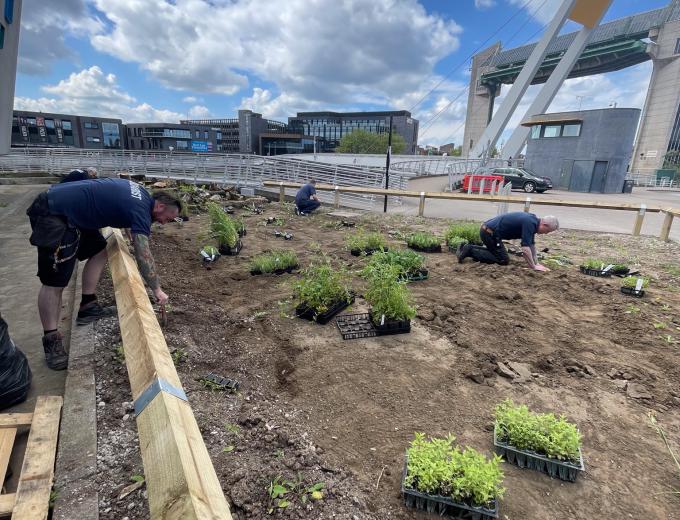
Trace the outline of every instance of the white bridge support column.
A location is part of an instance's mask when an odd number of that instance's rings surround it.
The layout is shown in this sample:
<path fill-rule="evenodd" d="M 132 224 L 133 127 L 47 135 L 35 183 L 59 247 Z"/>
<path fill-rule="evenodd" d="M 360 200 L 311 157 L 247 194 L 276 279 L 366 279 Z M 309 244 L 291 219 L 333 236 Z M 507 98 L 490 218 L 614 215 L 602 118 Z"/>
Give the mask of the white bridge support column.
<path fill-rule="evenodd" d="M 0 155 L 9 153 L 11 142 L 11 133 L 14 99 L 19 37 L 22 0 L 0 0 L 0 23 L 4 29 L 4 44 L 0 52 Z M 13 10 L 8 20 L 6 12 L 13 4 Z"/>
<path fill-rule="evenodd" d="M 474 147 L 470 155 L 471 158 L 481 157 L 486 150 L 491 150 L 506 126 L 543 61 L 547 53 L 548 46 L 562 28 L 577 0 L 563 0 L 554 17 L 550 23 L 540 41 L 538 42 L 497 112 Z"/>
<path fill-rule="evenodd" d="M 604 0 L 605 3 L 593 26 L 584 26 L 578 33 L 547 81 L 543 86 L 523 117 L 523 119 L 543 113 L 547 110 L 555 96 L 586 46 L 593 30 L 597 26 L 613 0 Z M 506 159 L 518 156 L 522 150 L 530 132 L 530 127 L 518 125 L 502 150 L 502 158 Z"/>

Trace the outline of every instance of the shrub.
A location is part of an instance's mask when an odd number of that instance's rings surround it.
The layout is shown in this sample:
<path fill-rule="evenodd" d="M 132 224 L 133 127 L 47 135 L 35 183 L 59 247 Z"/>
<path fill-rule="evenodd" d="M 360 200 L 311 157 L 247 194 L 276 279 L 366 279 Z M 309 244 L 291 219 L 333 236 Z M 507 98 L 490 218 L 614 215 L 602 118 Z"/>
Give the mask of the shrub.
<path fill-rule="evenodd" d="M 380 233 L 374 232 L 367 232 L 362 229 L 360 229 L 355 232 L 347 236 L 346 240 L 347 248 L 351 250 L 358 250 L 363 252 L 375 250 L 382 250 L 386 248 L 386 243 L 384 238 Z"/>
<path fill-rule="evenodd" d="M 400 250 L 380 251 L 373 254 L 368 264 L 361 272 L 362 276 L 369 278 L 372 270 L 379 265 L 386 264 L 399 267 L 401 270 L 400 276 L 403 276 L 416 273 L 422 269 L 424 265 L 424 257 L 414 251 L 406 249 Z"/>
<path fill-rule="evenodd" d="M 234 223 L 234 225 L 237 232 L 239 234 L 243 232 L 245 228 L 245 224 L 242 218 L 233 218 L 231 219 Z"/>
<path fill-rule="evenodd" d="M 475 244 L 481 244 L 480 233 L 480 224 L 475 222 L 463 222 L 450 225 L 447 229 L 444 236 L 448 245 L 455 248 L 460 242 L 455 241 L 456 238 L 461 239 L 468 243 Z"/>
<path fill-rule="evenodd" d="M 404 483 L 405 487 L 421 492 L 433 495 L 449 496 L 457 502 L 475 506 L 488 506 L 494 498 L 502 498 L 504 491 L 502 484 L 504 476 L 500 466 L 502 459 L 495 454 L 490 460 L 472 448 L 462 448 L 454 444 L 455 438 L 452 434 L 444 438 L 433 438 L 426 440 L 423 433 L 415 433 L 415 437 L 407 451 L 407 471 Z"/>
<path fill-rule="evenodd" d="M 250 265 L 250 270 L 264 274 L 271 273 L 280 269 L 297 268 L 299 264 L 297 256 L 295 252 L 290 250 L 274 250 L 269 252 L 258 255 L 253 258 Z"/>
<path fill-rule="evenodd" d="M 395 321 L 409 320 L 415 316 L 416 310 L 411 302 L 412 298 L 405 281 L 400 279 L 401 267 L 389 264 L 377 264 L 368 275 L 368 287 L 364 294 L 365 299 L 371 306 L 371 310 L 374 322 L 379 323 L 384 314 L 386 320 Z"/>
<path fill-rule="evenodd" d="M 507 399 L 495 407 L 495 417 L 498 440 L 522 450 L 530 450 L 555 459 L 575 462 L 579 461 L 579 450 L 581 446 L 581 436 L 575 424 L 567 422 L 563 415 L 558 418 L 552 413 L 540 414 L 531 412 L 526 405 L 515 405 L 512 400 Z"/>
<path fill-rule="evenodd" d="M 318 314 L 325 312 L 334 304 L 341 301 L 350 302 L 352 297 L 350 292 L 350 288 L 346 282 L 350 277 L 345 269 L 333 267 L 328 259 L 324 258 L 311 264 L 303 270 L 301 278 L 294 286 L 294 297 L 298 302 L 312 309 Z"/>
<path fill-rule="evenodd" d="M 409 247 L 415 247 L 423 249 L 433 248 L 440 244 L 440 239 L 436 236 L 430 233 L 424 232 L 417 232 L 412 234 L 407 237 L 406 242 Z"/>
<path fill-rule="evenodd" d="M 223 208 L 216 204 L 211 202 L 206 205 L 210 220 L 210 234 L 217 242 L 219 247 L 227 247 L 231 248 L 235 247 L 238 240 L 238 233 L 234 221 L 224 212 Z"/>
<path fill-rule="evenodd" d="M 622 279 L 622 284 L 624 287 L 635 288 L 637 284 L 637 282 L 640 277 L 636 276 L 628 276 Z M 647 288 L 649 284 L 649 278 L 642 278 L 643 282 L 642 284 L 642 288 Z"/>
<path fill-rule="evenodd" d="M 448 239 L 447 240 L 447 245 L 454 250 L 458 248 L 459 245 L 468 243 L 466 239 L 465 239 L 461 237 L 455 236 Z"/>

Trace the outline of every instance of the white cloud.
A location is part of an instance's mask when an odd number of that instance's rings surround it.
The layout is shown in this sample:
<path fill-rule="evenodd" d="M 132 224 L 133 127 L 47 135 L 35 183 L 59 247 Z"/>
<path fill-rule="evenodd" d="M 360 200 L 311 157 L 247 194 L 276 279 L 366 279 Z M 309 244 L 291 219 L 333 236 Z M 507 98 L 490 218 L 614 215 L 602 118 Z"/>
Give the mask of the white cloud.
<path fill-rule="evenodd" d="M 510 4 L 523 7 L 535 20 L 542 24 L 545 24 L 551 21 L 562 2 L 562 0 L 508 0 Z"/>
<path fill-rule="evenodd" d="M 136 99 L 126 92 L 122 91 L 117 83 L 115 75 L 111 74 L 105 74 L 97 65 L 72 74 L 66 79 L 62 80 L 56 85 L 49 85 L 42 87 L 43 92 L 52 96 L 39 98 L 15 97 L 14 108 L 18 110 L 25 110 L 64 113 L 104 117 L 121 118 L 125 122 L 146 122 L 150 121 L 169 122 L 176 122 L 181 118 L 181 114 L 168 110 L 158 109 L 146 103 L 138 104 Z"/>
<path fill-rule="evenodd" d="M 204 100 L 203 99 L 193 96 L 187 96 L 182 99 L 182 102 L 187 103 L 194 104 L 198 102 L 202 102 Z"/>
<path fill-rule="evenodd" d="M 200 105 L 193 105 L 189 110 L 188 114 L 190 119 L 208 119 L 213 118 L 213 114 L 211 112 L 207 107 Z"/>
<path fill-rule="evenodd" d="M 482 10 L 488 9 L 495 6 L 497 1 L 493 0 L 474 0 L 475 8 Z"/>

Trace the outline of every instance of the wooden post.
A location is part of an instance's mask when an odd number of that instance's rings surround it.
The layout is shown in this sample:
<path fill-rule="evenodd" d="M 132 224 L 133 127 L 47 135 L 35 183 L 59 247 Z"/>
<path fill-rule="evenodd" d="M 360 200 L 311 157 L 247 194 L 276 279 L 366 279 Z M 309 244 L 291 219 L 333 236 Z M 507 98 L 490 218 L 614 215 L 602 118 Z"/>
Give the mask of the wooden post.
<path fill-rule="evenodd" d="M 334 206 L 336 209 L 340 207 L 340 196 L 339 187 L 337 186 L 335 186 L 334 195 Z"/>
<path fill-rule="evenodd" d="M 635 222 L 633 232 L 633 236 L 639 236 L 641 232 L 642 227 L 646 209 L 646 204 L 642 203 L 640 206 Z"/>
<path fill-rule="evenodd" d="M 528 212 L 530 211 L 531 199 L 530 197 L 527 197 L 524 204 L 524 212 Z"/>
<path fill-rule="evenodd" d="M 280 182 L 279 189 L 279 201 L 282 205 L 285 201 L 285 188 L 283 182 Z"/>
<path fill-rule="evenodd" d="M 484 194 L 485 180 L 483 179 L 481 179 L 479 187 L 479 194 L 482 195 Z"/>
<path fill-rule="evenodd" d="M 666 211 L 664 221 L 661 229 L 660 238 L 665 241 L 669 241 L 669 235 L 673 220 L 674 214 L 669 211 Z"/>
<path fill-rule="evenodd" d="M 232 520 L 229 508 L 194 416 L 185 395 L 164 338 L 137 267 L 119 230 L 113 230 L 108 240 L 107 250 L 115 294 L 125 358 L 136 414 L 137 426 L 148 494 L 151 519 L 174 520 Z"/>
<path fill-rule="evenodd" d="M 425 192 L 420 192 L 420 196 L 419 211 L 418 215 L 422 217 L 424 215 L 425 199 Z"/>

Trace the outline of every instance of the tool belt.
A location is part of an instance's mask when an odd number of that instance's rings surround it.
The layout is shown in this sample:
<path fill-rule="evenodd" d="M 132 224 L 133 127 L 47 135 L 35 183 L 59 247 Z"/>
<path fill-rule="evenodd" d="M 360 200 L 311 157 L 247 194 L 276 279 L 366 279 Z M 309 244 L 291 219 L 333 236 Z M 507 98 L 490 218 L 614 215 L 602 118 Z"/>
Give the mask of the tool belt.
<path fill-rule="evenodd" d="M 42 192 L 34 201 L 26 212 L 31 222 L 32 232 L 29 241 L 33 246 L 55 250 L 53 254 L 54 258 L 53 269 L 57 271 L 57 265 L 70 260 L 77 254 L 80 237 L 80 232 L 77 228 L 70 226 L 67 218 L 63 216 L 50 214 L 47 196 L 47 192 Z M 63 243 L 66 235 L 67 243 Z M 63 257 L 59 258 L 61 253 Z"/>

